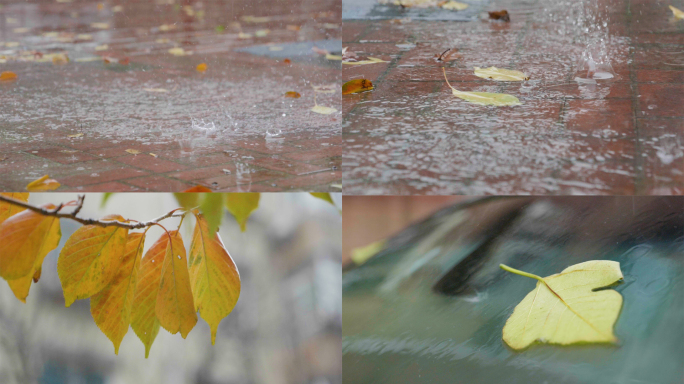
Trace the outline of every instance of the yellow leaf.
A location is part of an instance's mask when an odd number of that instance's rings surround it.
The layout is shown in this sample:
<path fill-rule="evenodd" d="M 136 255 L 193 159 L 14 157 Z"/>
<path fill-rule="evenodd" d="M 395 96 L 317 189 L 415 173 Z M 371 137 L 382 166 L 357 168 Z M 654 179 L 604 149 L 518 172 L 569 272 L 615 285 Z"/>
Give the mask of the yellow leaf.
<path fill-rule="evenodd" d="M 543 278 L 502 265 L 499 266 L 506 271 L 538 280 L 536 286 L 516 307 L 503 328 L 503 339 L 512 349 L 521 350 L 536 342 L 565 345 L 577 343 L 616 343 L 618 339 L 614 336 L 613 328 L 622 307 L 622 296 L 616 291 L 609 289 L 595 290 L 613 285 L 623 278 L 618 261 L 594 260 L 573 265 L 556 274 Z"/>
<path fill-rule="evenodd" d="M 241 16 L 241 20 L 245 22 L 260 23 L 264 23 L 269 21 L 272 19 L 269 17 L 257 17 L 249 15 L 245 16 Z"/>
<path fill-rule="evenodd" d="M 260 198 L 260 193 L 227 193 L 225 203 L 228 210 L 235 218 L 243 232 L 246 230 L 246 224 L 249 216 L 258 206 Z"/>
<path fill-rule="evenodd" d="M 16 205 L 0 201 L 0 224 L 2 224 L 5 220 L 14 215 L 25 210 L 25 208 L 17 206 Z M 17 193 L 0 193 L 1 195 L 21 201 L 28 203 L 29 193 L 23 192 L 19 192 Z"/>
<path fill-rule="evenodd" d="M 169 241 L 169 237 L 165 232 L 152 246 L 147 252 L 141 261 L 132 309 L 131 320 L 131 325 L 135 333 L 145 346 L 145 357 L 148 358 L 151 346 L 159 331 L 160 326 L 155 311 L 161 274 L 167 247 Z"/>
<path fill-rule="evenodd" d="M 69 59 L 67 54 L 55 54 L 51 56 L 51 60 L 53 64 L 57 65 L 61 65 L 65 64 L 69 62 Z M 46 59 L 48 55 L 45 55 Z"/>
<path fill-rule="evenodd" d="M 72 236 L 68 239 L 61 252 L 58 261 L 57 270 L 64 294 L 66 307 L 70 306 L 75 300 L 88 298 L 96 294 L 106 287 L 117 273 L 125 251 L 128 229 L 114 226 L 103 227 L 94 225 L 86 225 L 76 230 Z M 106 221 L 113 221 L 126 222 L 120 215 L 108 215 L 101 220 Z"/>
<path fill-rule="evenodd" d="M 684 12 L 678 9 L 671 5 L 669 7 L 672 11 L 676 19 L 684 19 Z"/>
<path fill-rule="evenodd" d="M 262 29 L 264 30 L 258 30 L 253 34 L 257 37 L 266 37 L 270 32 L 270 30 L 266 29 Z"/>
<path fill-rule="evenodd" d="M 144 88 L 143 90 L 147 92 L 163 93 L 168 92 L 168 90 L 163 88 Z"/>
<path fill-rule="evenodd" d="M 175 47 L 168 50 L 169 53 L 176 56 L 184 56 L 187 54 L 185 50 L 183 48 L 179 47 Z"/>
<path fill-rule="evenodd" d="M 440 6 L 444 9 L 452 10 L 456 10 L 458 11 L 467 9 L 470 5 L 462 3 L 455 1 L 449 1 L 445 3 Z"/>
<path fill-rule="evenodd" d="M 30 192 L 46 191 L 53 190 L 59 188 L 61 184 L 55 180 L 49 178 L 49 175 L 44 175 L 44 176 L 30 183 L 26 186 L 26 190 Z"/>
<path fill-rule="evenodd" d="M 325 201 L 328 202 L 334 206 L 335 206 L 335 204 L 331 197 L 330 193 L 321 193 L 311 192 L 310 194 L 315 197 Z"/>
<path fill-rule="evenodd" d="M 125 151 L 125 152 L 136 155 L 141 153 L 140 151 L 132 149 L 128 149 L 126 150 Z"/>
<path fill-rule="evenodd" d="M 205 193 L 201 195 L 203 198 L 200 206 L 200 210 L 203 214 L 209 225 L 210 233 L 213 234 L 219 227 L 221 223 L 224 212 L 225 197 L 228 195 L 223 194 Z"/>
<path fill-rule="evenodd" d="M 207 65 L 206 63 L 202 63 L 198 65 L 197 64 L 196 70 L 199 72 L 205 72 L 207 69 Z"/>
<path fill-rule="evenodd" d="M 300 98 L 301 96 L 298 92 L 290 91 L 285 93 L 285 97 L 292 98 Z"/>
<path fill-rule="evenodd" d="M 25 33 L 30 31 L 30 29 L 28 28 L 22 27 L 18 27 L 20 28 L 14 28 L 13 31 L 14 33 L 19 34 Z"/>
<path fill-rule="evenodd" d="M 83 136 L 85 134 L 81 133 L 77 133 L 79 134 L 68 135 L 67 137 L 72 138 L 79 138 Z"/>
<path fill-rule="evenodd" d="M 310 109 L 314 112 L 317 113 L 327 115 L 331 114 L 338 111 L 334 108 L 322 106 L 316 105 Z"/>
<path fill-rule="evenodd" d="M 342 56 L 338 55 L 334 55 L 329 53 L 326 53 L 325 57 L 327 60 L 340 61 L 342 60 Z"/>
<path fill-rule="evenodd" d="M 240 280 L 239 273 L 235 264 L 225 248 L 218 233 L 210 233 L 207 222 L 201 214 L 196 214 L 197 220 L 191 245 L 189 258 L 190 268 L 190 278 L 195 306 L 195 310 L 199 310 L 201 317 L 210 325 L 212 344 L 215 344 L 216 334 L 219 322 L 232 311 L 238 300 L 240 293 Z"/>
<path fill-rule="evenodd" d="M 158 156 L 158 155 L 153 153 L 149 153 L 149 155 L 155 158 L 159 157 Z"/>
<path fill-rule="evenodd" d="M 444 68 L 443 69 L 444 75 L 448 85 L 452 90 L 453 95 L 462 99 L 476 104 L 483 105 L 506 106 L 522 105 L 518 99 L 514 96 L 506 94 L 482 92 L 466 92 L 457 90 L 450 85 L 446 76 Z"/>
<path fill-rule="evenodd" d="M 362 92 L 371 90 L 374 88 L 372 82 L 366 79 L 356 79 L 347 82 L 343 84 L 342 89 L 342 94 L 344 95 Z"/>
<path fill-rule="evenodd" d="M 120 344 L 128 330 L 131 320 L 132 305 L 135 293 L 141 256 L 143 251 L 145 237 L 145 233 L 130 233 L 127 239 L 124 254 L 119 269 L 107 287 L 92 297 L 90 303 L 92 317 L 102 332 L 112 341 L 117 355 Z"/>
<path fill-rule="evenodd" d="M 103 51 L 109 49 L 108 44 L 104 44 L 102 45 L 96 46 L 95 49 L 97 51 Z"/>
<path fill-rule="evenodd" d="M 9 71 L 5 71 L 1 73 L 0 74 L 0 81 L 5 81 L 16 80 L 17 76 L 16 73 Z"/>
<path fill-rule="evenodd" d="M 252 35 L 248 33 L 245 33 L 241 32 L 238 34 L 238 38 L 243 39 L 247 39 L 252 37 Z"/>
<path fill-rule="evenodd" d="M 368 245 L 361 247 L 353 249 L 351 257 L 356 265 L 360 265 L 364 263 L 383 249 L 384 249 L 386 241 L 381 239 L 380 241 L 374 242 Z"/>
<path fill-rule="evenodd" d="M 491 79 L 499 81 L 520 81 L 529 80 L 529 78 L 523 73 L 519 71 L 504 69 L 493 67 L 485 68 L 474 67 L 474 74 L 480 78 Z"/>
<path fill-rule="evenodd" d="M 155 312 L 161 326 L 173 334 L 180 332 L 184 339 L 198 321 L 193 301 L 193 295 L 191 289 L 186 253 L 180 234 L 176 231 L 170 231 L 172 241 L 167 244 L 156 303 Z"/>
<path fill-rule="evenodd" d="M 61 237 L 59 219 L 52 216 L 46 216 L 30 210 L 24 210 L 4 220 L 0 226 L 0 272 L 0 276 L 8 281 L 26 278 L 30 281 L 36 271 L 42 264 L 44 257 L 57 246 Z M 49 204 L 41 206 L 46 209 L 54 209 L 55 205 Z M 28 286 L 25 293 L 28 294 Z M 18 297 L 23 301 L 24 297 Z"/>
<path fill-rule="evenodd" d="M 349 65 L 363 65 L 376 63 L 389 62 L 376 58 L 372 57 L 368 57 L 368 60 L 356 61 L 343 61 L 342 64 Z"/>
<path fill-rule="evenodd" d="M 109 29 L 109 24 L 107 23 L 100 22 L 96 22 L 90 24 L 91 27 L 97 29 Z"/>

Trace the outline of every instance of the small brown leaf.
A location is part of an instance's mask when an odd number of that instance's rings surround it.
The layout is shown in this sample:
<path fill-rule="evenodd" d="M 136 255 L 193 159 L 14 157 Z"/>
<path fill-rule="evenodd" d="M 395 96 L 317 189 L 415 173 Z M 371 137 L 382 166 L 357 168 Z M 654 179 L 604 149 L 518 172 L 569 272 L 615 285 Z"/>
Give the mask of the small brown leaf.
<path fill-rule="evenodd" d="M 500 11 L 488 12 L 489 16 L 490 19 L 499 20 L 506 22 L 510 22 L 510 17 L 507 11 L 508 10 L 502 10 Z"/>
<path fill-rule="evenodd" d="M 371 90 L 374 88 L 372 82 L 366 79 L 356 79 L 347 82 L 343 84 L 342 89 L 342 94 L 344 95 L 362 92 Z"/>
<path fill-rule="evenodd" d="M 286 64 L 291 64 L 291 60 L 287 58 L 283 60 L 283 63 Z"/>
<path fill-rule="evenodd" d="M 298 92 L 290 91 L 285 93 L 285 97 L 292 98 L 300 98 L 301 96 Z"/>

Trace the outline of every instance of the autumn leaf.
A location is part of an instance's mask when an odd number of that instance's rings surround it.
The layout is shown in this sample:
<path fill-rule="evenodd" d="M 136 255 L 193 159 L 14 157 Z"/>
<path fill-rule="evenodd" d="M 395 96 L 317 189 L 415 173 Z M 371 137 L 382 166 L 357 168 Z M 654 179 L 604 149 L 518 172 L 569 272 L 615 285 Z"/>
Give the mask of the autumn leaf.
<path fill-rule="evenodd" d="M 16 73 L 9 71 L 5 71 L 1 73 L 0 74 L 0 81 L 7 81 L 16 80 L 17 76 Z"/>
<path fill-rule="evenodd" d="M 0 224 L 10 217 L 24 210 L 25 208 L 12 204 L 0 201 Z M 24 202 L 28 202 L 29 193 L 23 192 L 16 193 L 0 193 L 1 195 L 17 200 Z"/>
<path fill-rule="evenodd" d="M 454 1 L 447 1 L 447 2 L 441 5 L 441 8 L 449 10 L 454 10 L 458 11 L 467 9 L 470 6 L 467 4 Z"/>
<path fill-rule="evenodd" d="M 239 273 L 235 264 L 225 248 L 218 233 L 210 233 L 207 223 L 202 214 L 196 214 L 196 223 L 190 250 L 189 260 L 190 268 L 190 278 L 195 306 L 195 310 L 199 310 L 200 316 L 210 325 L 212 345 L 215 344 L 216 334 L 218 325 L 223 318 L 230 314 L 237 302 L 240 294 L 240 280 Z"/>
<path fill-rule="evenodd" d="M 196 70 L 199 72 L 204 72 L 206 71 L 208 67 L 206 63 L 202 63 L 198 65 L 197 64 Z"/>
<path fill-rule="evenodd" d="M 242 232 L 246 231 L 246 224 L 249 216 L 258 206 L 260 198 L 260 193 L 227 193 L 225 203 L 227 210 L 233 215 L 240 226 Z"/>
<path fill-rule="evenodd" d="M 30 183 L 26 186 L 26 190 L 30 192 L 46 191 L 53 190 L 59 188 L 61 184 L 55 180 L 49 178 L 49 175 L 44 175 L 44 176 Z"/>
<path fill-rule="evenodd" d="M 186 193 L 205 192 L 213 192 L 212 190 L 204 186 L 198 185 L 195 186 L 190 188 L 182 192 Z"/>
<path fill-rule="evenodd" d="M 298 92 L 290 91 L 288 92 L 286 92 L 284 96 L 290 98 L 300 98 L 301 96 Z"/>
<path fill-rule="evenodd" d="M 536 286 L 516 307 L 503 328 L 503 339 L 512 349 L 521 350 L 536 342 L 565 345 L 577 343 L 616 343 L 618 339 L 614 336 L 613 328 L 622 307 L 622 296 L 616 291 L 609 289 L 596 290 L 611 286 L 623 279 L 618 262 L 603 260 L 594 260 L 573 265 L 556 274 L 543 278 L 502 265 L 499 266 L 506 271 L 538 280 Z"/>
<path fill-rule="evenodd" d="M 92 317 L 102 332 L 112 341 L 117 355 L 120 344 L 128 330 L 131 320 L 132 305 L 135 293 L 141 256 L 143 251 L 145 237 L 145 233 L 130 233 L 127 239 L 122 261 L 116 274 L 107 287 L 92 297 L 90 303 Z"/>
<path fill-rule="evenodd" d="M 157 299 L 167 245 L 169 242 L 169 236 L 165 232 L 149 249 L 140 263 L 140 268 L 138 274 L 138 280 L 135 289 L 131 317 L 131 326 L 138 337 L 145 346 L 145 357 L 147 358 L 152 345 L 159 331 L 160 325 L 155 311 Z"/>
<path fill-rule="evenodd" d="M 66 307 L 70 306 L 75 300 L 88 298 L 99 292 L 106 287 L 117 273 L 125 251 L 128 229 L 115 226 L 102 227 L 95 225 L 86 225 L 76 230 L 72 236 L 68 239 L 61 252 L 58 261 L 57 270 L 64 294 Z M 113 221 L 126 222 L 120 215 L 108 215 L 101 221 Z"/>
<path fill-rule="evenodd" d="M 344 95 L 362 92 L 371 90 L 374 88 L 372 82 L 366 79 L 356 79 L 347 82 L 343 84 L 342 89 L 342 94 Z"/>
<path fill-rule="evenodd" d="M 109 29 L 109 24 L 107 23 L 100 22 L 96 22 L 90 24 L 91 27 L 97 29 Z"/>
<path fill-rule="evenodd" d="M 376 63 L 389 62 L 376 58 L 372 57 L 368 57 L 367 60 L 355 61 L 343 61 L 342 64 L 351 65 L 361 65 L 372 64 Z"/>
<path fill-rule="evenodd" d="M 330 107 L 320 106 L 316 104 L 315 106 L 311 108 L 311 111 L 315 112 L 315 113 L 327 115 L 337 112 L 338 111 L 334 108 Z"/>
<path fill-rule="evenodd" d="M 204 215 L 209 225 L 210 233 L 214 233 L 219 227 L 221 223 L 224 211 L 223 207 L 226 195 L 226 194 L 209 193 L 204 195 L 200 206 L 200 210 Z"/>
<path fill-rule="evenodd" d="M 498 81 L 520 81 L 529 80 L 529 77 L 524 74 L 523 72 L 512 70 L 497 68 L 493 66 L 492 67 L 486 68 L 474 67 L 474 74 L 481 78 L 490 79 Z"/>
<path fill-rule="evenodd" d="M 498 11 L 488 12 L 489 18 L 495 20 L 500 20 L 506 22 L 510 22 L 510 18 L 509 14 L 506 9 L 501 11 Z"/>
<path fill-rule="evenodd" d="M 175 56 L 186 56 L 187 54 L 187 52 L 181 47 L 176 47 L 168 50 L 169 53 Z"/>
<path fill-rule="evenodd" d="M 164 93 L 168 92 L 168 90 L 163 88 L 143 88 L 143 90 L 147 92 L 160 93 Z"/>
<path fill-rule="evenodd" d="M 170 231 L 171 242 L 167 243 L 156 302 L 155 311 L 159 324 L 172 334 L 180 332 L 185 339 L 197 322 L 197 317 L 192 294 L 185 248 L 181 237 L 178 231 Z"/>
<path fill-rule="evenodd" d="M 7 280 L 18 299 L 24 302 L 29 290 L 32 279 L 40 268 L 45 257 L 49 252 L 56 248 L 61 237 L 59 219 L 52 216 L 46 216 L 31 210 L 24 210 L 4 220 L 0 226 L 0 276 Z M 56 209 L 53 204 L 45 204 L 41 208 L 50 209 Z"/>
<path fill-rule="evenodd" d="M 137 150 L 131 149 L 126 149 L 125 152 L 135 155 L 140 154 L 141 152 Z"/>
<path fill-rule="evenodd" d="M 671 5 L 669 7 L 673 13 L 676 19 L 684 19 L 684 12 L 678 9 Z"/>
<path fill-rule="evenodd" d="M 335 204 L 331 197 L 330 193 L 321 193 L 311 192 L 310 194 L 315 197 L 317 198 L 325 201 L 328 202 L 334 206 L 335 206 Z"/>
<path fill-rule="evenodd" d="M 444 68 L 442 68 L 444 73 L 445 79 L 448 85 L 452 90 L 453 95 L 462 99 L 476 104 L 483 105 L 506 106 L 522 105 L 518 99 L 514 96 L 506 94 L 482 92 L 470 92 L 458 91 L 449 84 Z"/>

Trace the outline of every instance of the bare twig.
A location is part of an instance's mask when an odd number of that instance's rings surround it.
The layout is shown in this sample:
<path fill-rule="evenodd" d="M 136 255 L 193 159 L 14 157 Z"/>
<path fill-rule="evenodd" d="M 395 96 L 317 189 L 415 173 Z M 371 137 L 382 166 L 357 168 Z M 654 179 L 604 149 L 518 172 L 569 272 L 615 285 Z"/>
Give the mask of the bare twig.
<path fill-rule="evenodd" d="M 79 195 L 74 210 L 68 213 L 60 213 L 61 209 L 65 207 L 65 204 L 60 204 L 54 209 L 48 209 L 35 206 L 25 202 L 8 197 L 4 195 L 0 194 L 0 201 L 1 201 L 28 209 L 43 215 L 74 220 L 84 225 L 93 225 L 103 227 L 113 226 L 130 229 L 137 229 L 146 228 L 156 224 L 165 219 L 173 217 L 183 217 L 188 212 L 176 213 L 177 209 L 171 211 L 164 215 L 152 220 L 145 222 L 134 222 L 136 223 L 113 221 L 106 221 L 77 217 L 83 205 L 85 195 Z"/>

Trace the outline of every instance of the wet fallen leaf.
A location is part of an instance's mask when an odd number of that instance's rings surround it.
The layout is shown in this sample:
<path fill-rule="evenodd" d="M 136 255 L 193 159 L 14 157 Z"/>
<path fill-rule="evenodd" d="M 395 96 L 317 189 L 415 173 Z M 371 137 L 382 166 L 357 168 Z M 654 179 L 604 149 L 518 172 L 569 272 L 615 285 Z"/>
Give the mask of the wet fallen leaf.
<path fill-rule="evenodd" d="M 257 37 L 265 37 L 270 34 L 270 30 L 266 29 L 262 29 L 264 30 L 258 30 L 253 34 Z"/>
<path fill-rule="evenodd" d="M 507 22 L 510 22 L 510 17 L 507 11 L 503 10 L 501 11 L 488 12 L 489 16 L 490 19 L 499 20 Z"/>
<path fill-rule="evenodd" d="M 163 88 L 144 88 L 143 90 L 148 92 L 163 93 L 168 92 L 168 90 Z"/>
<path fill-rule="evenodd" d="M 342 60 L 342 56 L 338 55 L 334 55 L 329 53 L 325 55 L 325 58 L 328 60 L 340 61 Z"/>
<path fill-rule="evenodd" d="M 291 60 L 286 58 L 286 59 L 283 60 L 283 63 L 286 64 L 291 64 Z"/>
<path fill-rule="evenodd" d="M 435 55 L 436 61 L 440 61 L 444 62 L 453 61 L 461 57 L 461 56 L 462 55 L 458 54 L 458 50 L 450 48 L 438 55 Z"/>
<path fill-rule="evenodd" d="M 187 54 L 185 50 L 183 48 L 179 47 L 175 47 L 168 50 L 169 53 L 176 56 L 184 56 Z"/>
<path fill-rule="evenodd" d="M 442 68 L 444 73 L 445 79 L 448 85 L 452 90 L 453 95 L 462 99 L 476 104 L 483 105 L 506 106 L 522 105 L 518 99 L 514 96 L 507 94 L 483 92 L 470 92 L 458 91 L 449 84 L 444 68 Z"/>
<path fill-rule="evenodd" d="M 619 282 L 623 278 L 618 261 L 594 260 L 573 265 L 556 274 L 544 278 L 508 267 L 502 264 L 501 268 L 509 272 L 538 280 L 535 287 L 516 307 L 503 328 L 503 339 L 512 349 L 519 350 L 526 348 L 535 342 L 565 345 L 577 343 L 616 343 L 617 339 L 612 331 L 622 306 L 622 296 L 613 289 L 596 289 L 609 287 Z"/>
<path fill-rule="evenodd" d="M 338 111 L 334 108 L 322 106 L 316 105 L 310 109 L 314 112 L 317 113 L 327 115 L 331 114 Z"/>
<path fill-rule="evenodd" d="M 182 192 L 187 193 L 196 193 L 200 192 L 202 193 L 213 192 L 212 190 L 204 186 L 198 185 L 195 186 L 190 188 Z"/>
<path fill-rule="evenodd" d="M 104 44 L 102 45 L 96 46 L 95 49 L 97 51 L 103 51 L 109 49 L 108 44 Z"/>
<path fill-rule="evenodd" d="M 155 42 L 158 43 L 162 44 L 169 43 L 170 40 L 166 38 L 159 38 L 161 39 L 156 39 Z"/>
<path fill-rule="evenodd" d="M 362 65 L 378 63 L 385 62 L 389 62 L 376 58 L 372 57 L 368 57 L 368 59 L 367 60 L 355 61 L 343 61 L 342 64 L 351 65 Z"/>
<path fill-rule="evenodd" d="M 449 10 L 456 10 L 458 11 L 467 9 L 470 5 L 454 1 L 448 1 L 448 2 L 441 4 L 441 8 Z"/>
<path fill-rule="evenodd" d="M 6 156 L 2 156 L 4 157 L 0 157 L 0 161 L 3 161 L 8 159 L 8 157 Z"/>
<path fill-rule="evenodd" d="M 170 24 L 164 24 L 157 28 L 161 31 L 166 32 L 176 28 L 176 25 Z"/>
<path fill-rule="evenodd" d="M 76 39 L 81 40 L 92 40 L 92 35 L 88 34 L 78 34 L 77 36 L 76 34 Z"/>
<path fill-rule="evenodd" d="M 26 186 L 26 190 L 30 192 L 34 192 L 47 191 L 54 190 L 60 187 L 61 184 L 55 180 L 49 178 L 49 175 L 45 175 L 38 179 L 33 181 Z"/>
<path fill-rule="evenodd" d="M 125 151 L 125 152 L 136 155 L 141 153 L 143 153 L 137 150 L 132 149 L 128 149 L 126 150 Z"/>
<path fill-rule="evenodd" d="M 197 64 L 196 70 L 199 72 L 205 72 L 207 69 L 207 65 L 206 63 L 202 63 L 198 65 Z"/>
<path fill-rule="evenodd" d="M 292 98 L 300 98 L 301 96 L 298 92 L 290 91 L 285 93 L 285 97 Z"/>
<path fill-rule="evenodd" d="M 371 90 L 374 88 L 371 81 L 366 79 L 356 79 L 347 82 L 343 84 L 342 89 L 342 94 L 344 95 L 362 92 Z"/>
<path fill-rule="evenodd" d="M 294 31 L 298 31 L 302 28 L 298 25 L 287 25 L 286 28 L 287 30 Z"/>
<path fill-rule="evenodd" d="M 149 155 L 155 158 L 159 157 L 158 156 L 158 155 L 153 153 L 149 153 Z"/>
<path fill-rule="evenodd" d="M 676 19 L 684 19 L 684 12 L 675 7 L 671 5 L 669 7 L 672 11 Z"/>
<path fill-rule="evenodd" d="M 9 71 L 5 71 L 1 73 L 0 74 L 0 81 L 7 81 L 16 80 L 17 76 L 16 73 Z"/>
<path fill-rule="evenodd" d="M 73 138 L 79 138 L 84 136 L 84 134 L 83 133 L 79 133 L 77 134 L 69 135 L 66 137 Z"/>
<path fill-rule="evenodd" d="M 109 29 L 109 24 L 107 23 L 100 22 L 96 22 L 90 24 L 91 27 L 97 29 Z"/>
<path fill-rule="evenodd" d="M 56 54 L 52 56 L 52 63 L 56 65 L 61 65 L 65 64 L 69 62 L 69 59 L 67 55 L 65 54 Z"/>
<path fill-rule="evenodd" d="M 78 58 L 74 60 L 77 62 L 87 62 L 98 61 L 102 60 L 102 57 L 100 56 L 92 56 L 94 57 L 90 57 Z"/>
<path fill-rule="evenodd" d="M 121 5 L 117 5 L 112 8 L 112 12 L 117 13 L 117 12 L 121 12 L 123 11 L 123 7 Z"/>
<path fill-rule="evenodd" d="M 102 3 L 98 3 L 97 5 L 97 9 L 100 11 L 104 9 L 104 4 Z"/>
<path fill-rule="evenodd" d="M 481 78 L 490 79 L 498 81 L 520 81 L 529 80 L 529 78 L 523 73 L 519 71 L 504 69 L 493 67 L 485 68 L 474 67 L 474 74 Z"/>

